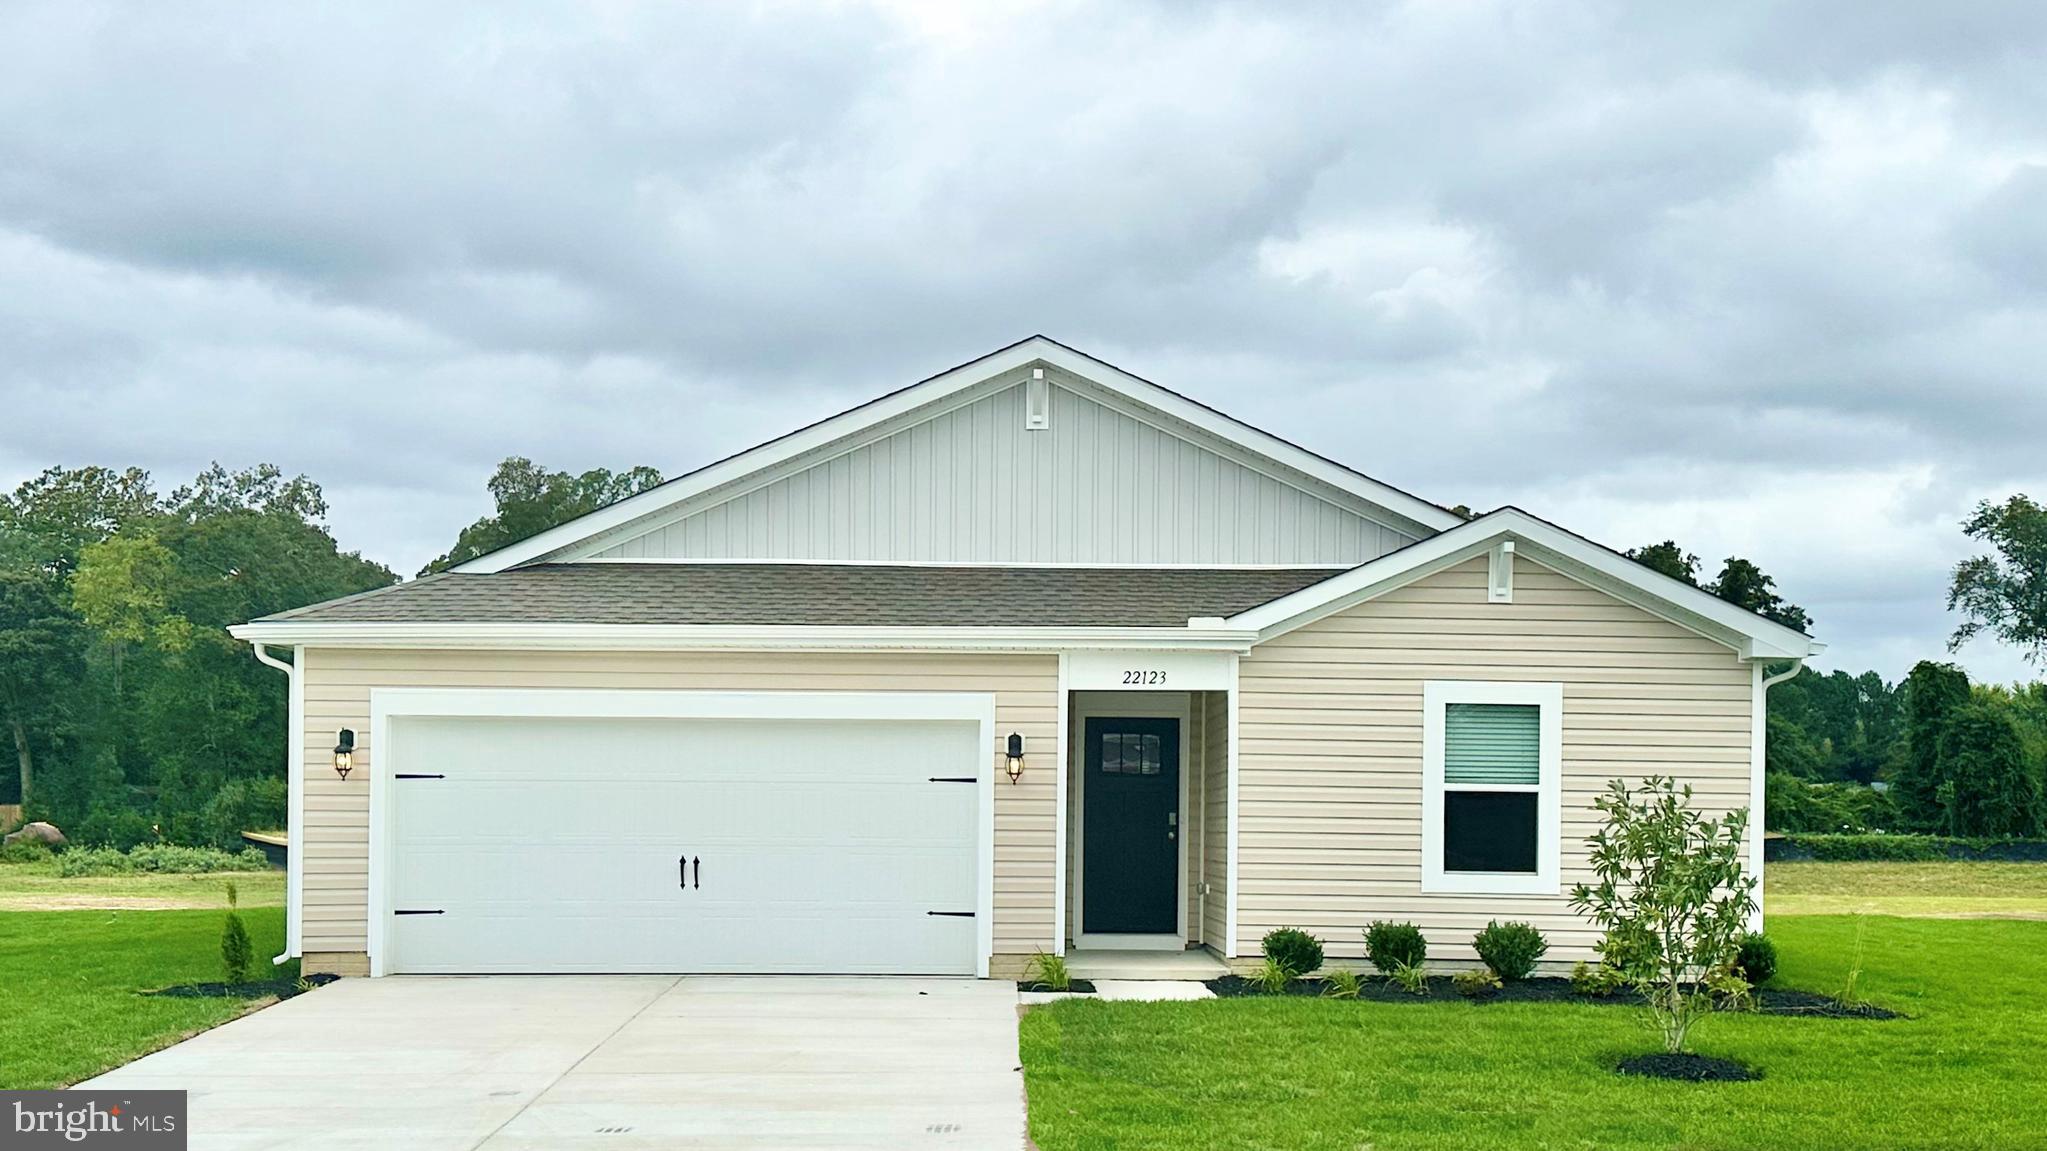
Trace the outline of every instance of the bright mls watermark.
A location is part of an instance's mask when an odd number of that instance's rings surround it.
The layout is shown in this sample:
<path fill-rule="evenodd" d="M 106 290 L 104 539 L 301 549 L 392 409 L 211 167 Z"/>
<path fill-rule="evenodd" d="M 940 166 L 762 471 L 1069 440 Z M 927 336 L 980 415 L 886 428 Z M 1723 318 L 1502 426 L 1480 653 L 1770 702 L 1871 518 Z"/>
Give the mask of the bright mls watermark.
<path fill-rule="evenodd" d="M 186 1148 L 187 1093 L 181 1090 L 123 1091 L 85 1090 L 48 1090 L 40 1091 L 0 1091 L 0 1148 L 34 1151 L 45 1148 L 131 1148 L 161 1151 Z"/>

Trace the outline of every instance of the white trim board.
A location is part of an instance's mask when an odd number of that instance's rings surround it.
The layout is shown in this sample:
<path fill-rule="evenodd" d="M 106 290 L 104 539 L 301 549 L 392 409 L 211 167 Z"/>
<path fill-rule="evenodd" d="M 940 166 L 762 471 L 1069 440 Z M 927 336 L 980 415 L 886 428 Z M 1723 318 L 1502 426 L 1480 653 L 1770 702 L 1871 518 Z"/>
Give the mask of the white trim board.
<path fill-rule="evenodd" d="M 907 387 L 715 463 L 510 546 L 455 567 L 456 572 L 492 572 L 559 555 L 624 529 L 652 528 L 659 517 L 679 504 L 815 453 L 830 451 L 840 442 L 964 393 L 1010 386 L 1021 381 L 1033 365 L 1052 368 L 1243 449 L 1410 522 L 1422 534 L 1456 525 L 1460 518 L 1445 509 L 1359 473 L 1039 334 Z"/>
<path fill-rule="evenodd" d="M 393 720 L 411 717 L 481 717 L 955 720 L 979 723 L 981 752 L 976 767 L 978 802 L 977 843 L 976 976 L 988 978 L 994 935 L 994 851 L 995 701 L 992 692 L 755 692 L 497 688 L 371 688 L 371 709 L 367 941 L 371 977 L 385 975 L 389 951 L 389 874 L 391 778 L 403 764 L 404 746 L 393 742 Z"/>
<path fill-rule="evenodd" d="M 1188 836 L 1192 762 L 1191 696 L 1185 691 L 1117 691 L 1087 690 L 1072 693 L 1069 758 L 1073 771 L 1074 823 L 1082 832 L 1070 840 L 1075 876 L 1070 934 L 1077 948 L 1156 950 L 1166 948 L 1185 949 L 1189 936 L 1188 912 L 1191 840 Z M 1085 749 L 1084 744 L 1088 718 L 1169 718 L 1179 722 L 1178 750 L 1179 754 L 1176 841 L 1176 931 L 1172 934 L 1090 934 L 1083 931 L 1085 872 Z"/>
<path fill-rule="evenodd" d="M 284 619 L 235 625 L 229 634 L 244 641 L 321 647 L 554 650 L 1047 651 L 1091 649 L 1189 649 L 1207 651 L 1247 651 L 1255 634 L 1226 628 L 1123 627 L 954 627 L 667 625 L 641 624 L 366 622 L 344 622 Z"/>
<path fill-rule="evenodd" d="M 1563 684 L 1553 682 L 1468 681 L 1429 680 L 1423 684 L 1421 890 L 1424 894 L 1455 893 L 1494 895 L 1517 894 L 1557 895 L 1561 889 L 1561 801 Z M 1537 785 L 1459 785 L 1459 790 L 1498 792 L 1534 792 L 1537 796 L 1537 867 L 1534 873 L 1447 872 L 1443 865 L 1443 831 L 1445 779 L 1445 707 L 1451 703 L 1529 704 L 1540 708 L 1540 772 Z"/>
<path fill-rule="evenodd" d="M 1256 633 L 1256 643 L 1270 639 L 1481 555 L 1501 542 L 1515 542 L 1515 555 L 1524 556 L 1677 625 L 1736 650 L 1743 659 L 1792 659 L 1816 654 L 1826 646 L 1793 629 L 1736 606 L 1520 510 L 1509 506 L 1222 621 L 1200 622 Z"/>

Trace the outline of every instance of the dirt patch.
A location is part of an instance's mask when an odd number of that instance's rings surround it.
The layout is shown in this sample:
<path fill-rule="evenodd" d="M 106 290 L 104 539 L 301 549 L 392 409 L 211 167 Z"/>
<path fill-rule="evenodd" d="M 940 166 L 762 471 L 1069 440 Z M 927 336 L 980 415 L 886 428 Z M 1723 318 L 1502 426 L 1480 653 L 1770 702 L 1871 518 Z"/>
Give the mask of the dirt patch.
<path fill-rule="evenodd" d="M 64 893 L 0 894 L 0 910 L 15 911 L 131 910 L 140 911 L 206 909 L 224 909 L 224 899 L 217 895 L 184 897 L 129 895 L 105 895 Z"/>

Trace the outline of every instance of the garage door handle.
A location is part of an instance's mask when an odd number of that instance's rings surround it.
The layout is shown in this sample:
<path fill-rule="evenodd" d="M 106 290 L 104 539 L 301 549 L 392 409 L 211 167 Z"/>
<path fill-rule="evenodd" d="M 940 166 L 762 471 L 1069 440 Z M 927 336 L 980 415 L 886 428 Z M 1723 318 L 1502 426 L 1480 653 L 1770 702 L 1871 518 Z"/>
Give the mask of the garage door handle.
<path fill-rule="evenodd" d="M 699 856 L 692 859 L 692 865 L 694 872 L 694 881 L 692 886 L 696 888 L 700 888 L 701 871 L 701 861 Z"/>
<path fill-rule="evenodd" d="M 679 884 L 679 888 L 688 889 L 687 874 L 687 855 L 678 856 Z"/>

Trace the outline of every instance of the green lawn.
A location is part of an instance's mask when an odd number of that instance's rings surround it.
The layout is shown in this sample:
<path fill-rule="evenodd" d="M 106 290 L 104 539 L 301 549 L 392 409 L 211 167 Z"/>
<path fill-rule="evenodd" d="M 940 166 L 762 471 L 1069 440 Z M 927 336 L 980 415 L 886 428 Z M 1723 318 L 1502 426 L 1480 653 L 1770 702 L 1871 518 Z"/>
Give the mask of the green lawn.
<path fill-rule="evenodd" d="M 146 910 L 225 907 L 225 883 L 235 882 L 241 907 L 247 908 L 283 905 L 285 874 L 282 870 L 199 874 L 138 873 L 113 876 L 59 877 L 55 861 L 0 865 L 0 911 L 111 909 Z"/>
<path fill-rule="evenodd" d="M 141 989 L 221 979 L 219 940 L 223 918 L 219 911 L 0 911 L 0 989 L 4 989 L 4 1026 L 0 1026 L 0 1089 L 39 1088 L 72 1084 L 230 1019 L 256 1005 L 242 1000 L 151 998 L 134 993 Z M 245 909 L 245 919 L 255 946 L 259 979 L 283 973 L 269 966 L 269 957 L 282 950 L 283 914 L 279 907 Z M 296 972 L 296 962 L 282 971 Z"/>
<path fill-rule="evenodd" d="M 1623 1056 L 1656 1048 L 1635 1009 L 1561 1004 L 1367 1003 L 1290 999 L 1248 999 L 1152 1004 L 1069 1000 L 1028 1012 L 1021 1026 L 1032 1135 L 1044 1151 L 1081 1148 L 1472 1149 L 1611 1148 L 2038 1148 L 2047 1128 L 2047 922 L 1773 916 L 1769 926 L 1783 956 L 1777 985 L 1832 992 L 1841 986 L 1862 924 L 1865 995 L 1914 1018 L 1887 1022 L 1725 1015 L 1701 1025 L 1695 1049 L 1756 1065 L 1767 1077 L 1744 1084 L 1684 1084 L 1621 1078 L 1609 1070 Z"/>
<path fill-rule="evenodd" d="M 1878 914 L 1953 917 L 1994 916 L 2047 918 L 2047 863 L 1957 862 L 1821 862 L 1771 863 L 1766 869 L 1766 908 L 1771 916 L 1818 914 Z"/>

